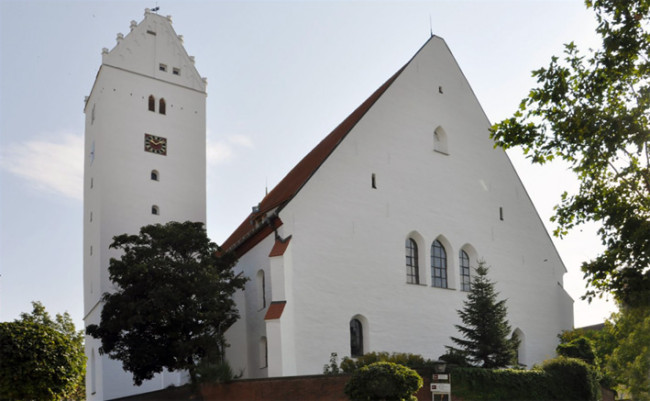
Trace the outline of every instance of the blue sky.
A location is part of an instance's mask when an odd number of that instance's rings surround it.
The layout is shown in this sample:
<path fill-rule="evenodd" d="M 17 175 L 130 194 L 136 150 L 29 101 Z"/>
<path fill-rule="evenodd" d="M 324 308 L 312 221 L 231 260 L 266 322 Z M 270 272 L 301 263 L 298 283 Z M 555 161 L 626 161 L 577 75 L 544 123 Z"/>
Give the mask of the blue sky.
<path fill-rule="evenodd" d="M 263 196 L 266 187 L 272 188 L 305 154 L 409 59 L 433 33 L 445 39 L 492 123 L 509 116 L 534 83 L 529 72 L 547 64 L 551 56 L 562 52 L 562 44 L 573 40 L 583 48 L 598 46 L 593 15 L 580 1 L 351 1 L 182 1 L 0 1 L 0 321 L 12 320 L 30 309 L 30 301 L 41 300 L 52 314 L 69 311 L 79 329 L 83 327 L 82 256 L 83 99 L 88 95 L 101 62 L 101 49 L 114 47 L 117 33 L 128 33 L 130 20 L 142 21 L 144 9 L 159 5 L 161 15 L 172 15 L 175 31 L 183 36 L 187 52 L 196 57 L 196 67 L 208 80 L 207 117 L 208 143 L 208 233 L 213 240 L 220 244 Z M 565 277 L 565 287 L 574 298 L 576 327 L 601 322 L 614 310 L 613 302 L 597 301 L 591 304 L 579 300 L 585 285 L 578 266 L 601 250 L 594 226 L 586 226 L 555 242 L 569 272 Z M 577 184 L 560 164 L 534 168 L 515 150 L 510 157 L 549 231 L 554 226 L 548 221 L 563 189 L 574 190 Z"/>

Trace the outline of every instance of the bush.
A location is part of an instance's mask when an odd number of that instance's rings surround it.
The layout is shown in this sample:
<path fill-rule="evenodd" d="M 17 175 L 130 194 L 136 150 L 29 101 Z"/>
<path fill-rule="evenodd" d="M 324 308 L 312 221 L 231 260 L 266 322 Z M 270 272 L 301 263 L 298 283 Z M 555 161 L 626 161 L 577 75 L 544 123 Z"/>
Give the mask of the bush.
<path fill-rule="evenodd" d="M 558 399 L 571 400 L 581 400 L 594 401 L 600 399 L 600 386 L 597 375 L 594 369 L 585 362 L 579 359 L 573 358 L 559 357 L 543 362 L 541 369 L 552 377 L 553 387 L 556 391 L 553 395 Z"/>
<path fill-rule="evenodd" d="M 421 355 L 406 353 L 370 352 L 358 357 L 354 359 L 348 357 L 344 357 L 340 365 L 340 369 L 347 373 L 351 373 L 365 366 L 378 362 L 389 362 L 405 366 L 414 369 L 419 369 L 428 367 L 432 367 L 432 360 L 425 360 Z"/>
<path fill-rule="evenodd" d="M 351 400 L 362 400 L 366 401 L 379 400 L 388 400 L 395 401 L 400 400 L 418 401 L 414 394 L 423 386 L 423 380 L 415 371 L 407 367 L 393 363 L 387 362 L 377 362 L 362 367 L 353 373 L 350 379 L 345 386 L 345 394 L 349 396 Z"/>
<path fill-rule="evenodd" d="M 565 343 L 559 344 L 556 349 L 557 354 L 564 357 L 581 359 L 591 366 L 595 364 L 596 357 L 593 344 L 588 338 L 582 336 Z"/>
<path fill-rule="evenodd" d="M 558 400 L 569 401 L 592 401 L 600 398 L 600 387 L 594 370 L 583 361 L 576 359 L 559 357 L 545 362 L 542 366 L 532 370 L 524 370 L 502 369 L 497 370 L 476 368 L 454 368 L 451 373 L 453 382 L 453 395 L 468 400 L 481 401 L 521 401 L 525 400 L 536 401 Z"/>
<path fill-rule="evenodd" d="M 451 373 L 453 385 L 452 389 L 454 397 L 459 397 L 466 400 L 483 401 L 497 401 L 551 400 L 548 389 L 553 385 L 549 379 L 549 375 L 542 371 L 530 371 L 510 369 L 500 369 L 496 370 L 470 367 L 452 369 Z"/>

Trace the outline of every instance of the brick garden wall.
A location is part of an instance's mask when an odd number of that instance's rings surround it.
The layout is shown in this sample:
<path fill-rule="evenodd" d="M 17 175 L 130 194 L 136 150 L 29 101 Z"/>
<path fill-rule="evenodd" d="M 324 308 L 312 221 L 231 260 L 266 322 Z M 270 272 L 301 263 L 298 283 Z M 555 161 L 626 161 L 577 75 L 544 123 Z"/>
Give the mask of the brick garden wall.
<path fill-rule="evenodd" d="M 318 375 L 316 376 L 303 376 L 276 378 L 239 380 L 226 384 L 207 384 L 202 386 L 201 393 L 203 401 L 281 401 L 349 401 L 344 392 L 344 387 L 349 379 L 349 375 L 338 375 L 328 376 Z M 430 383 L 431 375 L 424 372 L 419 372 L 423 378 L 424 384 L 417 395 L 419 401 L 431 401 Z M 454 401 L 464 401 L 457 397 L 453 397 Z"/>

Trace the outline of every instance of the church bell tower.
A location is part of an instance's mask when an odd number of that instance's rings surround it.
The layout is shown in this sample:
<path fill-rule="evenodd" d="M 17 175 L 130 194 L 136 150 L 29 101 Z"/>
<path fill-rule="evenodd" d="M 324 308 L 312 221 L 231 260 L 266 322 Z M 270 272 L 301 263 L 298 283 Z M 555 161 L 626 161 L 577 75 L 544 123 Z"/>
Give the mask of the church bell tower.
<path fill-rule="evenodd" d="M 137 234 L 141 226 L 172 221 L 206 221 L 206 80 L 200 76 L 194 65 L 194 59 L 186 53 L 181 36 L 175 33 L 169 16 L 165 17 L 147 9 L 142 22 L 132 21 L 129 34 L 117 34 L 117 43 L 112 50 L 102 49 L 102 62 L 90 94 L 85 101 L 84 227 L 83 261 L 84 265 L 84 325 L 99 324 L 102 305 L 101 294 L 115 290 L 107 275 L 110 257 L 119 257 L 118 251 L 108 248 L 114 236 L 125 233 Z M 101 342 L 87 335 L 85 342 L 87 361 L 86 391 L 88 400 L 104 400 L 157 390 L 188 381 L 183 372 L 164 372 L 139 386 L 134 386 L 131 374 L 122 370 L 121 363 L 98 353 Z"/>

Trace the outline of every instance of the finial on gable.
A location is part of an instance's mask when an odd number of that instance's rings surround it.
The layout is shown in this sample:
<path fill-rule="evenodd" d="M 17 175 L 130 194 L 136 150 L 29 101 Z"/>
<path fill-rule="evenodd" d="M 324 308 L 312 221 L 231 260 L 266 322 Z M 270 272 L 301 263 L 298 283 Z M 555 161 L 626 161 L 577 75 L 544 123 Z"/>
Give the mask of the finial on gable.
<path fill-rule="evenodd" d="M 102 52 L 103 56 L 104 54 L 108 54 L 109 53 L 109 49 L 105 47 L 103 49 L 102 47 Z"/>
<path fill-rule="evenodd" d="M 193 56 L 189 56 L 189 58 L 193 65 L 194 63 L 195 65 L 195 57 Z"/>
<path fill-rule="evenodd" d="M 181 43 L 185 42 L 184 41 L 183 35 L 177 35 L 178 38 Z"/>
<path fill-rule="evenodd" d="M 118 33 L 116 39 L 116 40 L 118 43 L 118 44 L 123 40 L 124 36 L 122 33 Z"/>
<path fill-rule="evenodd" d="M 137 27 L 137 22 L 134 20 L 133 19 L 130 23 L 130 29 L 131 31 Z"/>
<path fill-rule="evenodd" d="M 166 17 L 169 22 L 172 23 L 172 17 L 171 15 L 167 15 Z"/>
<path fill-rule="evenodd" d="M 145 17 L 146 15 L 151 13 L 151 9 L 149 8 L 145 8 Z"/>

